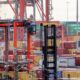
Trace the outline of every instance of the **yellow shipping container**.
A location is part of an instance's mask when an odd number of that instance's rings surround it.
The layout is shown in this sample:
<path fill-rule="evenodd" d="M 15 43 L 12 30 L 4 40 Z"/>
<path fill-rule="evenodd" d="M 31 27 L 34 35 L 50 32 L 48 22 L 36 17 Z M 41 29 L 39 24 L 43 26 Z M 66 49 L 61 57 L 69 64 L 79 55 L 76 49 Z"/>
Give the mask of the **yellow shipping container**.
<path fill-rule="evenodd" d="M 19 79 L 17 80 L 28 80 L 28 78 L 27 74 L 28 76 L 27 72 L 20 72 L 18 73 Z"/>
<path fill-rule="evenodd" d="M 37 80 L 37 76 L 35 72 L 34 71 L 30 71 L 32 72 L 29 72 L 28 77 L 26 80 Z"/>
<path fill-rule="evenodd" d="M 66 71 L 63 71 L 62 74 L 62 78 L 67 78 L 67 74 Z"/>
<path fill-rule="evenodd" d="M 52 43 L 51 40 L 48 40 L 48 46 L 51 46 Z"/>
<path fill-rule="evenodd" d="M 10 48 L 13 47 L 13 41 L 11 41 L 10 40 L 9 45 Z"/>
<path fill-rule="evenodd" d="M 73 41 L 77 41 L 79 38 L 79 36 L 74 36 L 74 37 Z"/>
<path fill-rule="evenodd" d="M 17 41 L 17 48 L 22 48 L 23 46 L 23 45 L 22 41 Z M 13 46 L 13 41 L 10 41 L 9 43 L 9 47 L 12 48 Z"/>
<path fill-rule="evenodd" d="M 6 74 L 9 75 L 9 77 L 14 78 L 15 76 L 15 72 L 14 71 L 10 71 Z M 1 76 L 4 77 L 6 75 L 5 71 L 0 71 L 0 78 Z"/>
<path fill-rule="evenodd" d="M 80 78 L 80 72 L 77 72 L 77 77 Z"/>
<path fill-rule="evenodd" d="M 74 78 L 76 79 L 80 78 L 80 72 L 78 71 L 63 71 L 62 74 L 62 78 L 69 78 L 67 79 Z"/>
<path fill-rule="evenodd" d="M 57 39 L 57 46 L 60 46 L 62 42 L 60 39 Z M 48 44 L 49 46 L 53 44 L 50 39 L 49 41 L 48 39 Z"/>
<path fill-rule="evenodd" d="M 13 78 L 15 77 L 15 72 L 11 71 L 10 72 L 9 70 L 8 75 Z"/>
<path fill-rule="evenodd" d="M 58 47 L 61 46 L 62 42 L 62 40 L 58 39 L 57 40 L 57 45 Z"/>
<path fill-rule="evenodd" d="M 37 80 L 36 77 L 37 79 L 36 73 L 32 71 L 28 72 L 18 72 L 18 80 Z M 15 77 L 15 72 L 14 71 L 10 71 L 6 74 L 8 75 L 12 78 L 14 79 Z M 4 71 L 0 71 L 0 78 L 5 75 L 5 72 Z"/>
<path fill-rule="evenodd" d="M 18 48 L 22 48 L 23 46 L 23 45 L 22 41 L 17 41 L 17 46 Z"/>

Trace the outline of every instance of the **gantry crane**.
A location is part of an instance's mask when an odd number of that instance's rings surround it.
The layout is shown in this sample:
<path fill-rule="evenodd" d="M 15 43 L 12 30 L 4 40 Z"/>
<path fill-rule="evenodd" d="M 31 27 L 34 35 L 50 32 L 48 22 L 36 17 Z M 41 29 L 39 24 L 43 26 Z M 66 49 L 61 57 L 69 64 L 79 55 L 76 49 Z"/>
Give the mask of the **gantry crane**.
<path fill-rule="evenodd" d="M 14 65 L 12 67 L 14 68 L 15 74 L 15 80 L 18 80 L 18 77 L 19 65 L 23 65 L 26 64 L 27 66 L 26 70 L 30 70 L 30 64 L 32 61 L 30 59 L 31 56 L 30 55 L 31 50 L 30 43 L 30 35 L 32 35 L 33 29 L 35 27 L 32 27 L 31 22 L 29 22 L 25 20 L 4 20 L 0 21 L 0 27 L 4 27 L 5 31 L 5 48 L 4 59 L 5 60 L 1 61 L 0 62 L 1 65 L 2 63 L 5 70 L 5 75 L 7 75 L 7 73 L 9 70 L 10 65 Z M 17 27 L 22 27 L 26 29 L 28 29 L 27 34 L 27 45 L 26 43 L 27 46 L 25 51 L 21 53 L 23 54 L 25 52 L 26 53 L 25 57 L 26 55 L 26 60 L 24 61 L 18 61 L 18 55 L 17 50 L 18 52 L 17 45 Z M 14 60 L 13 61 L 9 61 L 9 54 L 10 56 L 9 51 L 9 39 L 10 35 L 9 37 L 10 32 L 10 28 L 13 27 L 13 32 L 14 30 L 13 35 L 13 45 L 14 47 L 13 52 Z M 6 80 L 9 80 L 7 79 L 9 78 L 5 77 Z"/>
<path fill-rule="evenodd" d="M 50 22 L 50 21 L 52 18 L 52 9 L 53 11 L 52 4 L 52 0 L 15 0 L 11 1 L 12 0 L 9 0 L 5 1 L 0 1 L 0 4 L 9 4 L 15 15 L 15 20 L 20 19 L 19 21 L 11 21 L 7 22 L 10 24 L 5 25 L 7 24 L 0 24 L 1 28 L 2 26 L 5 27 L 6 32 L 5 38 L 6 42 L 6 47 L 5 47 L 8 55 L 8 44 L 7 46 L 8 42 L 8 37 L 7 38 L 6 36 L 8 36 L 8 31 L 10 29 L 6 28 L 12 26 L 14 27 L 14 53 L 17 54 L 17 26 L 23 26 L 24 20 L 25 19 L 27 19 L 26 12 L 27 12 L 29 11 L 25 9 L 27 9 L 26 7 L 32 6 L 33 8 L 33 21 L 40 22 L 38 23 L 44 22 L 48 22 L 46 23 Z M 45 40 L 43 41 L 46 41 L 45 44 L 44 48 L 46 48 L 44 53 L 46 52 L 46 54 L 44 54 L 44 59 L 45 64 L 44 65 L 44 69 L 49 68 L 45 66 L 52 63 L 53 64 L 55 64 L 55 67 L 49 70 L 55 71 L 54 76 L 55 79 L 56 77 L 56 48 L 53 48 L 57 45 L 55 44 L 56 42 L 55 33 L 52 33 L 51 37 L 52 36 L 51 40 L 55 39 L 54 40 L 54 42 L 52 42 L 56 45 L 51 45 L 52 48 L 50 49 L 53 50 L 54 53 L 49 55 L 52 55 L 55 60 L 55 63 L 54 61 L 49 63 L 49 62 L 45 60 L 49 57 L 47 57 L 48 53 L 47 55 L 48 48 L 48 44 L 47 46 L 48 42 L 47 44 L 48 39 L 49 41 L 48 34 L 47 35 L 45 34 Z M 27 40 L 28 38 L 27 43 L 28 47 L 27 48 L 28 52 L 27 50 L 27 59 L 30 59 L 30 35 L 31 35 L 28 31 L 27 36 Z M 37 21 L 36 18 L 36 8 L 35 8 L 36 6 L 41 14 L 41 19 L 42 19 L 41 21 Z M 45 70 L 45 75 L 47 74 L 48 77 L 45 76 L 45 80 L 49 79 L 50 75 L 49 73 L 48 75 L 48 71 Z M 17 65 L 14 61 L 13 63 L 15 64 L 15 68 L 16 74 L 15 76 L 17 76 L 16 79 L 17 80 L 18 76 L 17 75 L 17 67 L 18 63 Z M 45 26 L 44 29 L 44 33 L 46 33 L 46 30 L 48 30 L 48 26 Z M 45 6 L 46 10 L 44 13 L 44 8 L 43 6 L 44 2 L 45 1 Z M 30 63 L 27 63 L 28 64 L 27 68 L 30 69 Z M 55 28 L 52 28 L 52 27 L 50 28 L 54 31 L 52 32 L 55 32 Z M 15 8 L 11 5 L 14 4 L 15 4 Z M 15 61 L 17 62 L 17 55 Z M 26 64 L 26 63 L 25 61 L 24 64 Z M 5 61 L 9 62 L 7 60 Z M 19 63 L 22 64 L 23 64 L 23 63 Z M 54 39 L 53 37 L 54 35 Z M 7 59 L 7 55 L 6 58 Z M 46 40 L 47 38 L 47 41 Z"/>
<path fill-rule="evenodd" d="M 3 5 L 8 4 L 9 4 L 10 7 L 14 14 L 15 19 L 27 19 L 28 17 L 27 13 L 28 13 L 29 10 L 26 8 L 31 7 L 33 8 L 33 12 L 30 13 L 33 15 L 34 21 L 42 22 L 45 21 L 43 22 L 48 22 L 52 21 L 52 17 L 53 19 L 52 14 L 53 7 L 52 4 L 52 0 L 6 0 L 4 1 L 0 1 L 0 4 L 5 4 Z M 41 20 L 38 20 L 36 19 L 38 12 L 37 14 L 36 11 L 40 12 L 38 13 L 41 14 L 41 15 L 42 16 L 38 15 L 39 16 L 41 17 Z M 45 5 L 45 9 L 44 9 L 44 6 L 42 5 Z M 43 11 L 45 10 L 46 10 L 47 11 Z M 13 7 L 13 5 L 14 5 L 14 6 Z"/>
<path fill-rule="evenodd" d="M 44 58 L 43 62 L 44 68 L 44 75 L 43 73 L 44 77 L 44 80 L 57 80 L 57 56 L 56 43 L 56 26 L 54 25 L 45 25 L 44 28 L 44 38 L 43 42 L 44 40 L 43 50 Z"/>

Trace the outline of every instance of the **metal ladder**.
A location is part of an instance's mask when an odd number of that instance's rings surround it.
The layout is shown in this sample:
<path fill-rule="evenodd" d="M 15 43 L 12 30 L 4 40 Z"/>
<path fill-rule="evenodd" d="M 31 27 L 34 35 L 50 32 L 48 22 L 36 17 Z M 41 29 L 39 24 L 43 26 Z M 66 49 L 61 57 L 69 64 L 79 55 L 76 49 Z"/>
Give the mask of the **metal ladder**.
<path fill-rule="evenodd" d="M 44 80 L 57 80 L 57 75 L 56 77 L 57 69 L 57 60 L 56 47 L 56 26 L 55 25 L 51 25 L 51 26 L 46 25 L 45 27 L 44 25 L 44 44 L 43 48 L 44 60 L 43 62 L 44 66 Z"/>

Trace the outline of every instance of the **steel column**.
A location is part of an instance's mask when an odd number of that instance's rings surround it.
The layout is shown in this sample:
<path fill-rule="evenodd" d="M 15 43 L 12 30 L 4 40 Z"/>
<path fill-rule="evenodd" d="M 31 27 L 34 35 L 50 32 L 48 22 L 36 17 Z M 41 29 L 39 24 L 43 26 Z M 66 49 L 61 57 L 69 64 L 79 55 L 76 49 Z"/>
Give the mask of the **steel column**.
<path fill-rule="evenodd" d="M 16 22 L 14 22 L 14 48 L 17 48 L 17 29 Z"/>
<path fill-rule="evenodd" d="M 17 65 L 18 61 L 17 48 L 17 22 L 15 22 L 13 23 L 14 31 L 14 36 L 13 34 L 14 38 L 14 51 L 16 64 L 15 65 L 15 80 L 18 80 L 18 67 L 17 69 L 18 65 L 18 63 Z"/>
<path fill-rule="evenodd" d="M 49 0 L 45 0 L 46 2 L 45 1 L 46 9 L 46 22 L 50 21 L 49 20 Z"/>
<path fill-rule="evenodd" d="M 33 16 L 35 22 L 36 20 L 36 11 L 35 4 L 35 0 L 33 0 Z"/>
<path fill-rule="evenodd" d="M 30 33 L 28 31 L 27 36 L 27 59 L 29 62 L 27 65 L 28 70 L 30 70 L 30 57 L 31 47 L 30 42 L 31 44 L 30 37 Z"/>
<path fill-rule="evenodd" d="M 8 63 L 8 59 L 9 49 L 9 45 L 8 47 L 9 43 L 9 39 L 7 38 L 9 38 L 8 31 L 8 27 L 5 27 L 5 55 L 4 59 L 5 57 L 5 62 Z M 8 66 L 6 63 L 5 68 L 5 77 L 6 75 L 7 76 Z M 6 77 L 6 80 L 8 80 L 7 77 Z"/>
<path fill-rule="evenodd" d="M 41 6 L 43 11 L 44 11 L 43 4 L 43 0 L 41 0 Z M 44 18 L 42 14 L 42 19 L 44 22 Z"/>
<path fill-rule="evenodd" d="M 25 4 L 25 0 L 20 0 L 20 19 L 24 19 L 25 7 L 26 7 Z"/>

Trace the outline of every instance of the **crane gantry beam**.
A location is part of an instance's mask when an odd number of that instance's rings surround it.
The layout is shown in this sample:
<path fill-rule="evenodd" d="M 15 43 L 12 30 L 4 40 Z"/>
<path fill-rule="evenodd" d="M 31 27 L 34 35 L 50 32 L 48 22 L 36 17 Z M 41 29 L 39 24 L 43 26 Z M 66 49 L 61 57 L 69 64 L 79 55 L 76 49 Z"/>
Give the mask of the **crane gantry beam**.
<path fill-rule="evenodd" d="M 8 4 L 8 1 L 0 1 L 0 4 Z M 10 2 L 12 3 L 13 4 L 17 1 L 14 0 Z"/>
<path fill-rule="evenodd" d="M 49 15 L 50 15 L 50 6 L 49 5 L 52 5 L 50 4 L 50 0 L 6 0 L 6 1 L 0 1 L 0 4 L 9 4 L 14 13 L 15 19 L 24 19 L 24 16 L 26 11 L 28 12 L 27 7 L 33 7 L 33 12 L 30 14 L 33 15 L 33 18 L 36 18 L 36 8 L 35 7 L 37 7 L 39 9 L 40 12 L 39 13 L 41 13 L 42 16 L 41 18 L 43 22 L 43 19 L 42 18 L 44 18 L 44 21 L 46 21 L 46 22 L 50 22 L 50 16 Z M 43 6 L 40 6 L 43 5 L 43 4 L 45 5 L 45 12 Z M 13 6 L 14 3 L 15 7 Z M 44 4 L 45 1 L 45 4 Z M 27 12 L 26 15 L 27 15 Z M 34 13 L 32 14 L 32 13 Z M 35 15 L 34 15 L 35 14 Z M 35 20 L 35 19 L 34 20 Z"/>

